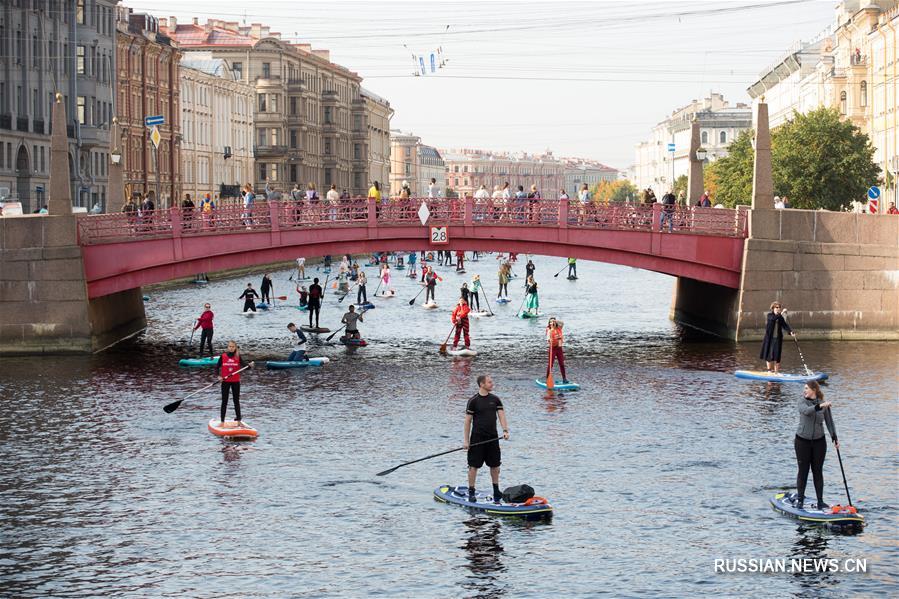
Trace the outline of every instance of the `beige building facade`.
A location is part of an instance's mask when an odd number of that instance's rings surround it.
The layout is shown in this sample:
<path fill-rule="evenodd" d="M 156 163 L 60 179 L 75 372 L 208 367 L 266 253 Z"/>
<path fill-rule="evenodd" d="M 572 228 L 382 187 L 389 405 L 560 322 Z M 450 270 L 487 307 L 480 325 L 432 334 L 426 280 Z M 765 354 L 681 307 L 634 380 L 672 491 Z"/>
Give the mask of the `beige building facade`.
<path fill-rule="evenodd" d="M 242 80 L 236 79 L 227 62 L 221 59 L 196 59 L 193 53 L 181 60 L 180 66 L 182 193 L 189 194 L 196 200 L 206 193 L 233 196 L 236 189 L 253 175 L 252 143 L 254 131 L 253 111 L 255 96 L 255 88 Z"/>
<path fill-rule="evenodd" d="M 249 180 L 259 192 L 266 187 L 286 191 L 298 183 L 302 187 L 311 182 L 322 190 L 333 184 L 356 195 L 367 192 L 369 178 L 367 152 L 361 151 L 368 138 L 364 98 L 361 94 L 360 75 L 330 61 L 328 50 L 313 49 L 309 44 L 292 43 L 282 40 L 280 34 L 261 24 L 243 25 L 212 18 L 202 25 L 195 18 L 192 23 L 182 24 L 171 17 L 164 21 L 164 29 L 179 45 L 185 53 L 202 52 L 203 57 L 223 59 L 242 80 L 255 88 L 253 149 L 255 162 L 253 177 Z"/>
<path fill-rule="evenodd" d="M 404 182 L 408 183 L 414 197 L 427 197 L 429 192 L 429 186 L 432 178 L 436 180 L 436 197 L 442 197 L 446 191 L 446 166 L 443 158 L 439 150 L 432 146 L 422 144 L 419 136 L 394 130 L 390 134 L 391 152 L 390 193 L 394 196 L 399 195 Z"/>
<path fill-rule="evenodd" d="M 369 186 L 372 181 L 378 181 L 383 190 L 389 186 L 391 168 L 390 157 L 391 153 L 390 124 L 394 112 L 387 100 L 363 88 L 361 94 L 365 103 L 365 119 L 368 131 L 367 143 L 362 152 L 367 153 L 368 165 L 368 180 L 362 183 Z M 358 148 L 356 144 L 361 143 L 357 140 L 354 144 L 354 158 L 356 157 Z M 354 188 L 357 189 L 361 186 L 354 183 Z"/>
<path fill-rule="evenodd" d="M 619 177 L 621 172 L 616 169 L 596 161 L 573 158 L 563 158 L 564 168 L 564 188 L 571 197 L 575 197 L 578 190 L 585 184 L 592 188 L 604 181 L 616 181 Z"/>
<path fill-rule="evenodd" d="M 491 194 L 496 186 L 502 187 L 506 181 L 515 190 L 520 184 L 526 192 L 534 184 L 543 198 L 557 198 L 565 182 L 564 163 L 555 157 L 548 151 L 541 155 L 522 153 L 499 153 L 474 149 L 442 150 L 446 168 L 447 189 L 461 197 L 473 196 L 483 184 Z"/>

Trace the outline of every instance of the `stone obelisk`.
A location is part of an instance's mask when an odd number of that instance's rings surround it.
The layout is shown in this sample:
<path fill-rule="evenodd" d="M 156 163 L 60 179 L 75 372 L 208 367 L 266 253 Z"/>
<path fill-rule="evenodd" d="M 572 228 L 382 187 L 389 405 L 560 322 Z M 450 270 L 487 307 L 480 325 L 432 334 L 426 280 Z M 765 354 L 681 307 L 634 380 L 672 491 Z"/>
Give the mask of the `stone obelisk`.
<path fill-rule="evenodd" d="M 61 215 L 72 214 L 72 202 L 69 175 L 69 161 L 66 117 L 62 94 L 57 91 L 52 109 L 51 126 L 50 173 L 48 213 L 54 215 Z"/>

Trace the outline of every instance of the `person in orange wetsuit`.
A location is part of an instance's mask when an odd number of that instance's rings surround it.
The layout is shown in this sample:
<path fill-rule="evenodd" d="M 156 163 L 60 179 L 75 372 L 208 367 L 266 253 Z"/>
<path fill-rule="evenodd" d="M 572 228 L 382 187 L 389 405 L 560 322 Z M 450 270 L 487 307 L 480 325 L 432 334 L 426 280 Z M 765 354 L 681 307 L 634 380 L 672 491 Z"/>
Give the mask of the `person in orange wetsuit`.
<path fill-rule="evenodd" d="M 547 367 L 546 376 L 548 379 L 553 361 L 558 361 L 562 377 L 562 384 L 570 383 L 567 378 L 564 360 L 563 343 L 563 323 L 554 318 L 550 318 L 547 325 L 546 333 L 550 346 L 551 357 Z"/>
<path fill-rule="evenodd" d="M 467 302 L 464 298 L 460 298 L 458 304 L 454 309 L 452 313 L 452 322 L 455 326 L 455 335 L 452 348 L 454 351 L 457 347 L 461 336 L 464 334 L 464 348 L 468 350 L 470 345 L 469 326 L 469 317 L 470 309 Z"/>

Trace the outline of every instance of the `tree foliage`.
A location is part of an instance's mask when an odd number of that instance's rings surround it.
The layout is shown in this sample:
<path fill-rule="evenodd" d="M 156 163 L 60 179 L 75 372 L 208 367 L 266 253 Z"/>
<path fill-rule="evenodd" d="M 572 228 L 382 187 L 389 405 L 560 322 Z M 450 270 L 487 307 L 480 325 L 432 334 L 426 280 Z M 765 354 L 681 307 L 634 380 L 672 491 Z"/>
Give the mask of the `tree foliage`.
<path fill-rule="evenodd" d="M 591 190 L 594 202 L 606 204 L 610 202 L 624 202 L 629 199 L 634 199 L 637 193 L 637 189 L 635 185 L 628 180 L 620 179 L 612 181 L 602 181 Z"/>
<path fill-rule="evenodd" d="M 711 163 L 704 171 L 704 187 L 710 191 L 713 202 L 732 208 L 739 204 L 751 204 L 752 196 L 752 180 L 754 157 L 752 145 L 753 131 L 744 129 L 733 141 L 728 147 L 728 155 Z"/>
<path fill-rule="evenodd" d="M 676 197 L 680 197 L 680 192 L 687 194 L 688 176 L 684 174 L 676 178 L 674 184 L 673 192 Z"/>
<path fill-rule="evenodd" d="M 794 208 L 839 210 L 854 200 L 864 199 L 867 188 L 877 182 L 880 169 L 873 161 L 874 149 L 869 138 L 850 122 L 841 120 L 837 109 L 820 108 L 806 114 L 794 114 L 793 118 L 772 132 L 772 158 L 775 193 L 788 196 Z"/>

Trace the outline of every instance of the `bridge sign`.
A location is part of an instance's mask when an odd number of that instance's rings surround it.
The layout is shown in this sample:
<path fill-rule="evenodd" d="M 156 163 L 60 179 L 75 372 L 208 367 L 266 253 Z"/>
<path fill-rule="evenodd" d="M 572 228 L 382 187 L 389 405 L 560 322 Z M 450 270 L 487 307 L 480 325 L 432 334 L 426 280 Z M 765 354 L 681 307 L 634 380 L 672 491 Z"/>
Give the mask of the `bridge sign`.
<path fill-rule="evenodd" d="M 164 124 L 164 115 L 155 115 L 151 116 L 145 116 L 145 127 L 150 128 L 156 126 L 160 126 Z"/>
<path fill-rule="evenodd" d="M 448 235 L 448 231 L 446 226 L 434 226 L 430 228 L 430 242 L 433 244 L 447 244 L 449 240 Z"/>

